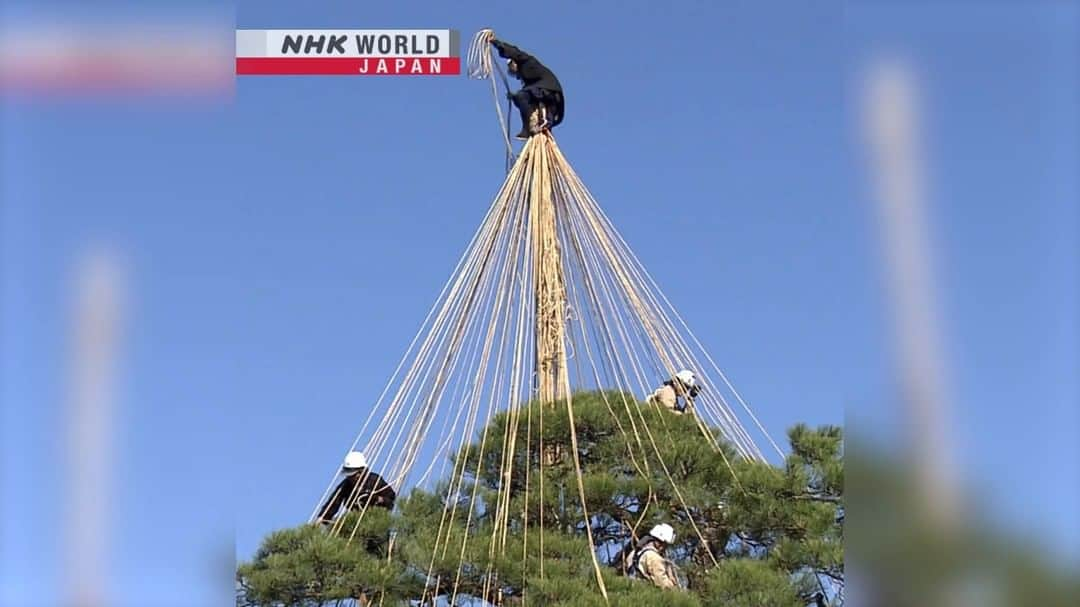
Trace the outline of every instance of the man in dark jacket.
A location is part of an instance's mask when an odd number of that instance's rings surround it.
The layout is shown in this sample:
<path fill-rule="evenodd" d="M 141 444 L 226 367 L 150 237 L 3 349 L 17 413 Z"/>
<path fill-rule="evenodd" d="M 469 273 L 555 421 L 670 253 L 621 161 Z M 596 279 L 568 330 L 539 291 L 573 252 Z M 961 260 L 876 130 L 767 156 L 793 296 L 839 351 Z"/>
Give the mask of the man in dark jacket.
<path fill-rule="evenodd" d="M 368 469 L 366 458 L 362 452 L 352 451 L 346 457 L 341 470 L 346 474 L 319 513 L 318 522 L 325 524 L 331 523 L 339 510 L 361 510 L 371 506 L 392 510 L 396 499 L 396 494 L 392 487 L 378 474 Z"/>
<path fill-rule="evenodd" d="M 508 43 L 493 38 L 492 44 L 497 50 L 500 56 L 508 60 L 508 71 L 524 84 L 522 89 L 508 95 L 520 111 L 522 120 L 522 130 L 515 136 L 519 139 L 526 139 L 562 122 L 564 115 L 564 101 L 562 87 L 554 73 L 531 55 Z"/>

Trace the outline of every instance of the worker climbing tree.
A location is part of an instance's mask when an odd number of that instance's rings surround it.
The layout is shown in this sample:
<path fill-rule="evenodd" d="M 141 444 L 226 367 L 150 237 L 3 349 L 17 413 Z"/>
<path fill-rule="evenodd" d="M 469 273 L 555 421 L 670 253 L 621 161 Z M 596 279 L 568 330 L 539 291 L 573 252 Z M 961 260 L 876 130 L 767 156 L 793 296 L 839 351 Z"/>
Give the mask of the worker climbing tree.
<path fill-rule="evenodd" d="M 239 569 L 240 601 L 253 605 L 307 605 L 354 599 L 382 604 L 595 605 L 613 604 L 797 606 L 819 591 L 833 600 L 842 587 L 840 430 L 793 428 L 789 456 L 773 439 L 634 254 L 559 149 L 550 128 L 563 121 L 562 87 L 553 73 L 532 56 L 482 30 L 469 49 L 469 75 L 490 80 L 500 118 L 499 100 L 509 96 L 521 111 L 523 145 L 487 213 L 413 341 L 347 452 L 345 480 L 331 479 L 304 526 L 269 536 L 254 559 Z M 524 87 L 498 93 L 496 52 Z M 784 467 L 772 466 L 759 444 L 767 444 Z"/>
<path fill-rule="evenodd" d="M 701 437 L 695 421 L 631 399 L 628 411 L 618 393 L 589 391 L 573 394 L 578 444 L 590 523 L 611 605 L 643 606 L 808 607 L 824 585 L 827 605 L 836 605 L 844 575 L 841 515 L 843 493 L 842 436 L 839 428 L 793 428 L 788 434 L 792 454 L 784 467 L 742 459 L 733 463 L 735 475 Z M 268 536 L 253 559 L 239 568 L 244 606 L 334 605 L 337 600 L 367 595 L 372 604 L 472 605 L 468 599 L 484 597 L 490 605 L 604 605 L 595 585 L 582 508 L 574 493 L 576 474 L 572 465 L 543 466 L 544 492 L 538 491 L 543 442 L 570 449 L 567 410 L 535 402 L 515 411 L 501 411 L 448 459 L 433 464 L 450 469 L 426 489 L 415 489 L 399 498 L 393 514 L 380 507 L 342 515 L 344 533 L 334 534 L 315 524 L 282 530 Z M 622 432 L 642 423 L 664 437 L 653 456 L 632 462 Z M 366 550 L 369 540 L 383 542 L 393 531 L 394 543 L 376 557 Z M 691 514 L 671 489 L 660 462 L 668 465 Z M 690 521 L 691 515 L 713 552 L 711 557 Z M 517 463 L 507 482 L 503 468 L 507 459 Z M 544 414 L 544 433 L 537 433 L 539 415 Z M 471 517 L 468 512 L 474 493 L 478 497 Z M 726 456 L 736 458 L 734 449 L 725 446 Z M 513 433 L 513 417 L 522 421 Z"/>

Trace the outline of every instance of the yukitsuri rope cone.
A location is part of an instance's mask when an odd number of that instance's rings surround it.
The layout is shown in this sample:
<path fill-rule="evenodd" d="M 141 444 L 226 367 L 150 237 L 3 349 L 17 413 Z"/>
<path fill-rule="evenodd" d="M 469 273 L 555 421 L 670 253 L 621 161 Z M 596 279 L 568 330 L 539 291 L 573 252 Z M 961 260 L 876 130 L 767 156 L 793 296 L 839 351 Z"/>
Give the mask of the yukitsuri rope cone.
<path fill-rule="evenodd" d="M 565 158 L 549 131 L 527 140 L 490 208 L 351 446 L 365 451 L 372 469 L 381 472 L 399 491 L 447 477 L 443 515 L 431 563 L 455 554 L 460 559 L 456 579 L 436 579 L 423 600 L 446 595 L 454 605 L 469 542 L 486 541 L 490 558 L 505 557 L 511 521 L 523 535 L 525 555 L 543 550 L 543 517 L 534 544 L 530 544 L 528 512 L 511 512 L 511 478 L 525 476 L 525 492 L 543 491 L 543 468 L 564 460 L 576 470 L 578 499 L 588 522 L 574 418 L 574 391 L 600 391 L 612 416 L 619 407 L 630 417 L 630 426 L 620 426 L 632 464 L 647 477 L 651 459 L 656 462 L 712 560 L 716 562 L 656 445 L 672 438 L 661 428 L 651 428 L 632 394 L 642 397 L 681 368 L 693 369 L 705 386 L 688 412 L 696 420 L 703 439 L 722 455 L 721 439 L 742 459 L 766 460 L 741 419 L 747 418 L 780 456 L 784 455 L 633 253 Z M 523 427 L 527 444 L 538 444 L 537 470 L 522 470 L 514 457 L 504 456 L 497 499 L 482 502 L 466 480 L 477 473 L 487 447 L 487 433 L 480 436 L 476 471 L 466 469 L 466 457 L 450 458 L 467 447 L 499 411 L 507 411 L 504 454 L 512 454 Z M 563 406 L 569 418 L 570 454 L 547 450 L 542 443 L 544 410 Z M 498 100 L 488 44 L 493 34 L 488 29 L 478 34 L 470 51 L 471 76 L 491 79 Z M 473 519 L 478 507 L 494 509 L 496 524 L 491 536 L 454 535 L 450 529 Z M 586 524 L 598 592 L 607 598 L 590 526 Z M 331 525 L 331 532 L 353 539 L 360 523 L 344 529 L 344 517 Z M 543 403 L 537 419 L 520 415 L 530 401 Z M 323 502 L 334 486 L 332 479 L 319 503 Z"/>

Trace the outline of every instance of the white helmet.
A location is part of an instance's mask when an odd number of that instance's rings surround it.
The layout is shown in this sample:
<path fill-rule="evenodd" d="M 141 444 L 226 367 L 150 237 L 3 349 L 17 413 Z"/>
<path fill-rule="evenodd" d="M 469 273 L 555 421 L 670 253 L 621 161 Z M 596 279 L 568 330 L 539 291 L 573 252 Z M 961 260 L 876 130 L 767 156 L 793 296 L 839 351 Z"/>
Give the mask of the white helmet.
<path fill-rule="evenodd" d="M 688 370 L 684 369 L 676 373 L 675 377 L 683 384 L 689 388 L 695 387 L 696 383 L 696 379 L 694 373 Z"/>
<path fill-rule="evenodd" d="M 675 536 L 673 528 L 667 524 L 660 524 L 653 527 L 649 533 L 649 535 L 668 544 L 674 543 Z"/>
<path fill-rule="evenodd" d="M 348 470 L 363 468 L 367 467 L 367 461 L 365 456 L 362 452 L 356 451 L 351 451 L 345 458 L 342 468 Z"/>

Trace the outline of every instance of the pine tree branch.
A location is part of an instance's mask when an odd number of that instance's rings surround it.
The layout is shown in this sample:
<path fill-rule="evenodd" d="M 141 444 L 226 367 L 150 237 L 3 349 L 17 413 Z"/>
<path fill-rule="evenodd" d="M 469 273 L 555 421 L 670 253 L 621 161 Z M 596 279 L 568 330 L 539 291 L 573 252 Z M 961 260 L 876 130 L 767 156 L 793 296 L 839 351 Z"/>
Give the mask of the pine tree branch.
<path fill-rule="evenodd" d="M 793 495 L 788 496 L 792 499 L 799 501 L 811 501 L 837 504 L 842 503 L 842 497 L 837 496 L 807 493 L 809 494 Z"/>

